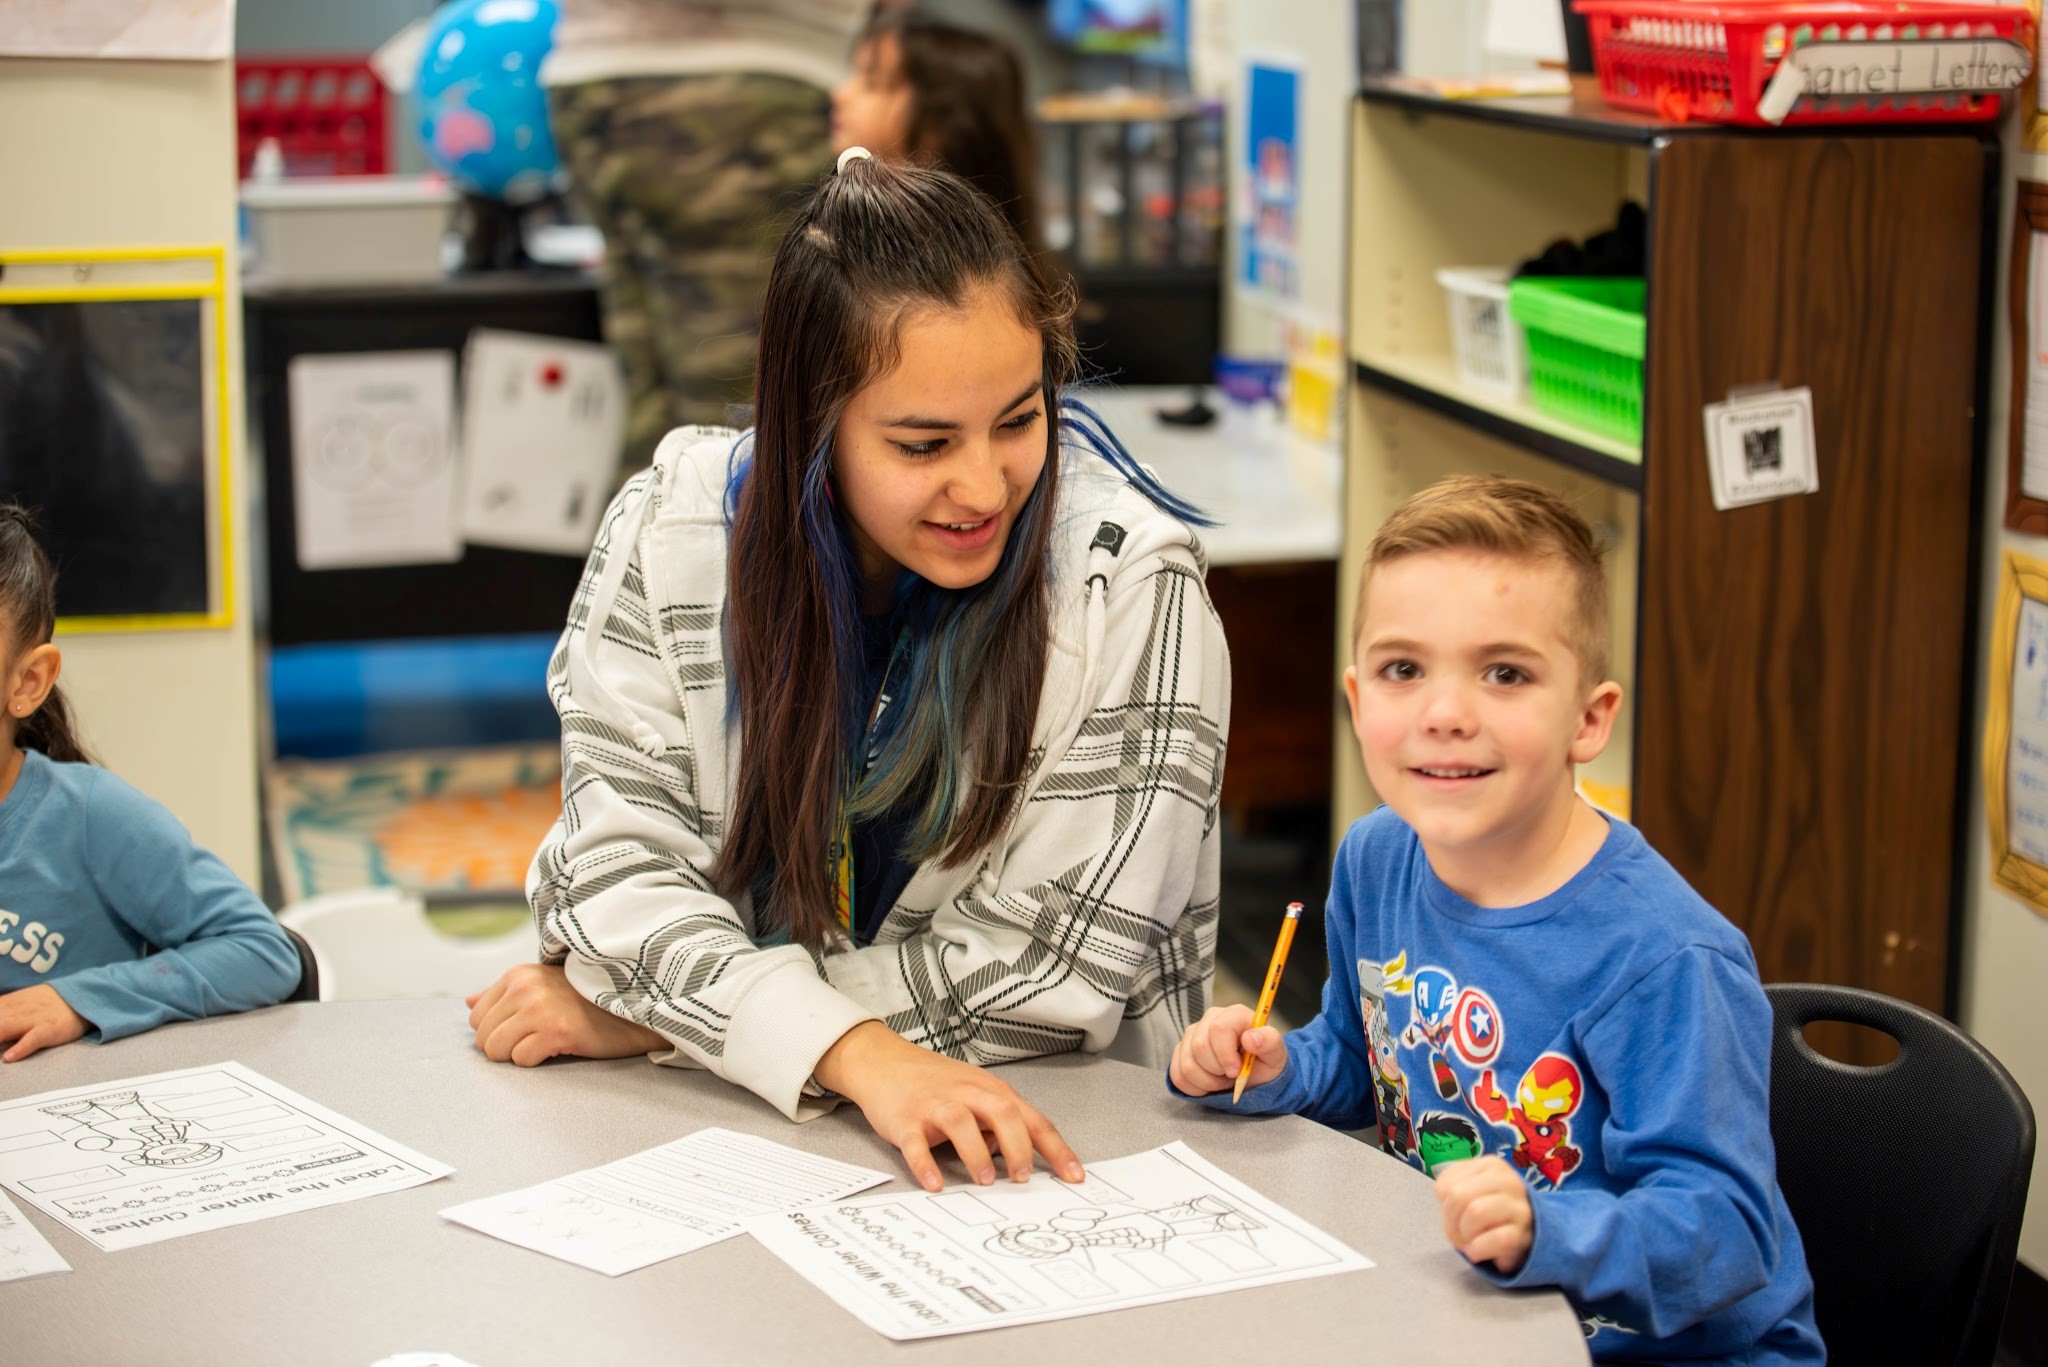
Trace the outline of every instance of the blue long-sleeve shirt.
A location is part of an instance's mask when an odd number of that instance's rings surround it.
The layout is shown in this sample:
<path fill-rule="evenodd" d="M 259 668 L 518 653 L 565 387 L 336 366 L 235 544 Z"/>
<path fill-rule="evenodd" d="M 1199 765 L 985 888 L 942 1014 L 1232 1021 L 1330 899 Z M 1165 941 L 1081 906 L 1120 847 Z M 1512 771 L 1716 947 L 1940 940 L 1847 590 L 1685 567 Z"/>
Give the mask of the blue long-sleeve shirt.
<path fill-rule="evenodd" d="M 296 950 L 266 907 L 217 857 L 198 847 L 172 813 L 101 767 L 53 761 L 30 750 L 12 789 L 0 804 L 0 994 L 47 982 L 89 1025 L 88 1039 L 114 1040 L 164 1023 L 273 1005 L 291 993 L 301 971 Z"/>
<path fill-rule="evenodd" d="M 1777 1185 L 1768 1110 L 1771 1015 L 1746 938 L 1702 900 L 1629 824 L 1614 820 L 1596 857 L 1556 893 L 1520 908 L 1480 908 L 1436 877 L 1412 829 L 1384 807 L 1353 825 L 1336 858 L 1326 920 L 1331 967 L 1319 1017 L 1289 1034 L 1286 1070 L 1245 1095 L 1238 1112 L 1303 1114 L 1343 1129 L 1380 1124 L 1384 1147 L 1420 1168 L 1492 1152 L 1516 1164 L 1531 1189 L 1535 1242 L 1514 1277 L 1478 1268 L 1502 1286 L 1557 1286 L 1579 1311 L 1596 1358 L 1802 1364 L 1823 1362 L 1802 1242 Z M 1230 1110 L 1227 1090 L 1203 1101 Z"/>

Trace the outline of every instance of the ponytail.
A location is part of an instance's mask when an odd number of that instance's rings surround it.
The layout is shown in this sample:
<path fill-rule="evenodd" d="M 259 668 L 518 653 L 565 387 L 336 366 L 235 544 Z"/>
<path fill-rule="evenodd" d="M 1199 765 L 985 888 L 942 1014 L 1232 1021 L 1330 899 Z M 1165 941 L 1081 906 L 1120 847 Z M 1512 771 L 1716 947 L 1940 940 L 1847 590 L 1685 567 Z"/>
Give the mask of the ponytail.
<path fill-rule="evenodd" d="M 10 628 L 15 651 L 25 651 L 51 642 L 55 620 L 55 571 L 33 533 L 33 516 L 24 508 L 12 502 L 0 502 L 0 623 Z M 18 723 L 15 740 L 23 748 L 38 750 L 55 761 L 89 763 L 96 762 L 79 741 L 66 700 L 54 685 L 36 712 Z"/>
<path fill-rule="evenodd" d="M 66 701 L 60 689 L 54 685 L 37 711 L 23 720 L 16 732 L 16 743 L 24 748 L 40 751 L 53 761 L 92 764 L 98 763 L 78 739 Z"/>

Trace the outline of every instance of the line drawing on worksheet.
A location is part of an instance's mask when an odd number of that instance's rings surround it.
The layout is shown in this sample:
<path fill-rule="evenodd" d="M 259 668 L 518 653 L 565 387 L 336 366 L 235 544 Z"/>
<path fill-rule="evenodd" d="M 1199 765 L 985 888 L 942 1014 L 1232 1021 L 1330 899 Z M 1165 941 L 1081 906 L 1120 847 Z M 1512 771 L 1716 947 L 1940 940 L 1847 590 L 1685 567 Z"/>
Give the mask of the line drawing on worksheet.
<path fill-rule="evenodd" d="M 0 1102 L 0 1184 L 108 1251 L 420 1184 L 452 1171 L 234 1062 Z"/>
<path fill-rule="evenodd" d="M 1225 1174 L 1179 1142 L 1155 1150 L 1090 1165 L 1085 1182 L 1071 1186 L 1054 1182 L 866 1196 L 748 1222 L 749 1232 L 857 1316 L 891 1338 L 916 1338 L 1047 1320 L 1368 1267 L 1368 1259 Z"/>

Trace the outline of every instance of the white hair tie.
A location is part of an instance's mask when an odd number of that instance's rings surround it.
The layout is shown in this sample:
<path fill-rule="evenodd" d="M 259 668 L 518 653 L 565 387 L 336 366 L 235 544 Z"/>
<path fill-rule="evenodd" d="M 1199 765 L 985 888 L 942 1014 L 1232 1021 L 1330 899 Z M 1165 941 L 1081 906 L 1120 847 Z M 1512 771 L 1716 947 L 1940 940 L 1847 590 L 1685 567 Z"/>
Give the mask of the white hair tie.
<path fill-rule="evenodd" d="M 858 146 L 849 146 L 838 156 L 836 167 L 836 172 L 843 172 L 850 161 L 860 159 L 873 159 L 872 153 L 864 147 Z"/>

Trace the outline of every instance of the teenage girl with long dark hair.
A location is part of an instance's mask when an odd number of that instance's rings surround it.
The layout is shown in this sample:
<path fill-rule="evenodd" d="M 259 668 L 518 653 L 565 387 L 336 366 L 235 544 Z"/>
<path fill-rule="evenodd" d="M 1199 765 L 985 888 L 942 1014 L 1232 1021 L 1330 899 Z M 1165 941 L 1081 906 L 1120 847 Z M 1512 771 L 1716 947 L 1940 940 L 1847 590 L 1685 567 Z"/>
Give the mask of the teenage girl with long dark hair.
<path fill-rule="evenodd" d="M 480 1048 L 527 1066 L 555 1055 L 627 1056 L 708 1069 L 800 1119 L 848 1097 L 928 1188 L 942 1183 L 931 1147 L 949 1141 L 972 1179 L 992 1182 L 996 1150 L 1019 1181 L 1039 1154 L 1062 1177 L 1082 1170 L 1054 1127 L 980 1064 L 1084 1049 L 1161 1067 L 1183 1027 L 1203 1013 L 1212 974 L 1218 894 L 1218 806 L 1230 673 L 1190 509 L 1158 487 L 1083 406 L 1061 400 L 1074 360 L 1067 304 L 991 202 L 949 173 L 876 161 L 855 149 L 820 186 L 780 244 L 765 302 L 754 430 L 679 429 L 608 511 L 549 673 L 563 727 L 564 807 L 528 878 L 545 964 L 518 968 L 470 1000 Z"/>

